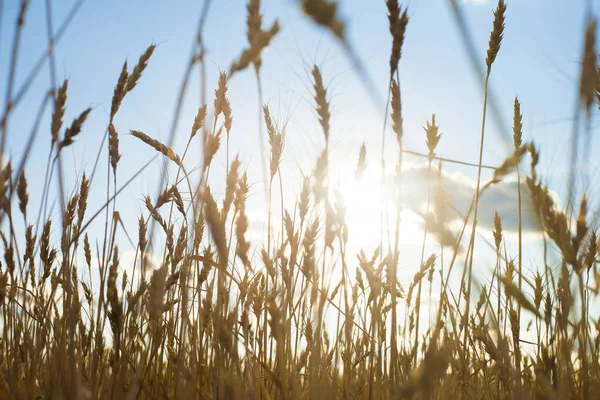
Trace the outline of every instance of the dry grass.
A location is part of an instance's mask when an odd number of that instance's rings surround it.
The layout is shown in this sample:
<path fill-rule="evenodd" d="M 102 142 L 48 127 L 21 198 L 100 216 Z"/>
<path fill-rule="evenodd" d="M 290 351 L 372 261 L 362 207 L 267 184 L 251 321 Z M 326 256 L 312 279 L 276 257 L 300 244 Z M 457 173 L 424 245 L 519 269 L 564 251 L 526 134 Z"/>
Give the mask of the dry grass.
<path fill-rule="evenodd" d="M 263 52 L 280 29 L 276 21 L 264 32 L 259 0 L 248 1 L 247 47 L 217 82 L 212 114 L 205 104 L 199 108 L 183 153 L 139 130 L 130 130 L 141 146 L 150 146 L 178 171 L 173 181 L 161 183 L 158 197 L 144 196 L 146 211 L 139 217 L 136 256 L 132 268 L 121 268 L 116 232 L 123 228 L 116 203 L 120 137 L 114 120 L 128 93 L 139 84 L 156 46 L 150 45 L 129 74 L 126 61 L 115 86 L 106 130 L 108 159 L 106 201 L 103 208 L 91 216 L 86 207 L 97 167 L 89 178 L 84 174 L 62 207 L 60 220 L 45 219 L 55 164 L 60 165 L 61 149 L 76 145 L 90 110 L 85 110 L 66 128 L 62 127 L 69 92 L 67 80 L 53 93 L 48 169 L 37 215 L 31 215 L 25 166 L 29 149 L 19 158 L 16 172 L 8 159 L 0 167 L 0 213 L 3 260 L 0 270 L 0 398 L 138 399 L 173 398 L 263 399 L 536 398 L 544 399 L 593 398 L 600 390 L 600 322 L 591 311 L 597 303 L 598 272 L 596 227 L 591 225 L 586 196 L 579 200 L 577 213 L 561 209 L 536 171 L 540 153 L 532 143 L 523 143 L 521 103 L 514 99 L 513 152 L 499 167 L 494 167 L 492 180 L 482 183 L 483 155 L 488 82 L 495 59 L 501 56 L 506 4 L 501 0 L 496 8 L 486 59 L 487 70 L 479 158 L 477 188 L 460 230 L 448 226 L 449 205 L 442 184 L 442 162 L 435 152 L 441 136 L 434 114 L 424 127 L 429 177 L 438 159 L 437 180 L 429 179 L 420 267 L 406 289 L 399 284 L 396 271 L 400 262 L 400 209 L 396 210 L 392 244 L 370 253 L 348 254 L 348 228 L 343 200 L 331 187 L 328 177 L 332 108 L 320 68 L 312 68 L 315 110 L 326 141 L 312 173 L 305 177 L 296 202 L 284 204 L 281 170 L 285 144 L 285 128 L 274 122 L 268 106 L 260 104 L 259 117 L 268 134 L 268 229 L 263 243 L 250 243 L 247 201 L 251 186 L 238 156 L 229 162 L 229 138 L 235 115 L 227 95 L 229 77 L 253 65 L 259 86 Z M 519 254 L 509 254 L 504 240 L 501 214 L 494 215 L 493 246 L 497 257 L 492 279 L 483 287 L 472 282 L 480 194 L 514 173 L 524 178 L 545 236 L 562 255 L 558 273 L 546 263 L 528 279 L 522 256 L 521 188 L 518 184 Z M 405 33 L 410 27 L 406 10 L 390 0 L 386 2 L 392 38 L 389 84 L 390 123 L 397 145 L 395 186 L 401 194 L 403 186 L 403 125 L 399 64 Z M 593 99 L 599 99 L 593 33 L 596 25 L 592 20 L 586 33 L 580 87 L 581 105 L 587 119 Z M 301 2 L 307 16 L 345 42 L 346 29 L 333 1 L 307 0 Z M 217 154 L 226 153 L 227 167 L 222 203 L 212 195 L 210 168 Z M 279 177 L 281 208 L 281 238 L 271 232 L 273 181 Z M 203 149 L 202 166 L 194 179 L 185 167 L 189 145 L 200 139 Z M 359 151 L 355 180 L 361 180 L 369 162 L 365 144 Z M 427 235 L 440 242 L 439 254 L 425 254 Z M 7 104 L 2 120 L 2 148 L 9 133 L 7 121 L 12 109 Z M 92 221 L 104 218 L 105 229 L 95 237 L 87 229 Z M 458 291 L 450 281 L 454 267 L 463 266 Z M 534 342 L 523 340 L 527 320 L 532 321 Z M 189 66 L 204 63 L 201 43 Z M 10 106 L 19 102 L 11 84 L 7 92 Z M 528 174 L 518 168 L 527 155 L 532 161 Z M 430 304 L 426 327 L 422 325 L 423 304 Z M 14 224 L 23 224 L 24 238 L 15 234 Z M 331 270 L 340 271 L 335 281 L 325 281 Z M 158 228 L 165 243 L 152 243 Z M 29 3 L 24 0 L 18 14 L 22 16 Z"/>

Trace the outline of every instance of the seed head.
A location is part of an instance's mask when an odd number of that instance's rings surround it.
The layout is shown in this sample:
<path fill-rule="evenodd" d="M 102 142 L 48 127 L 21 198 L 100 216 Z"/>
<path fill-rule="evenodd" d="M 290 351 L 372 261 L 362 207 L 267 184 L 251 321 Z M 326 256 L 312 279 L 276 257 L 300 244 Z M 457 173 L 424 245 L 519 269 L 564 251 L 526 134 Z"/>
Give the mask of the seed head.
<path fill-rule="evenodd" d="M 506 10 L 506 5 L 504 0 L 499 0 L 498 5 L 494 13 L 494 18 L 493 29 L 490 35 L 489 43 L 487 53 L 486 63 L 488 70 L 488 75 L 491 67 L 495 60 L 500 48 L 504 30 L 505 24 L 505 19 L 504 15 Z"/>

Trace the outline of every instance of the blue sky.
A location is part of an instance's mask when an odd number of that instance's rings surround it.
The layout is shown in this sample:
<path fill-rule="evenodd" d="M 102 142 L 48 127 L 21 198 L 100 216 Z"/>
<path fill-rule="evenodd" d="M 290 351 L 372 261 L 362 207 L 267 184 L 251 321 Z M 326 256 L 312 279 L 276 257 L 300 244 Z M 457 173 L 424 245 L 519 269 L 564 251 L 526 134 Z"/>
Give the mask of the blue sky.
<path fill-rule="evenodd" d="M 150 43 L 158 46 L 138 86 L 125 100 L 114 123 L 121 134 L 121 158 L 118 181 L 123 183 L 154 154 L 150 149 L 126 133 L 133 128 L 164 141 L 168 136 L 181 80 L 189 56 L 202 1 L 175 1 L 85 1 L 56 49 L 57 79 L 70 79 L 65 125 L 88 106 L 94 107 L 82 133 L 64 155 L 69 191 L 84 171 L 89 174 L 107 124 L 113 88 L 125 58 L 131 67 Z M 354 168 L 361 143 L 367 142 L 369 163 L 379 164 L 383 112 L 370 101 L 353 67 L 333 38 L 302 16 L 296 1 L 264 0 L 262 6 L 265 26 L 278 19 L 283 28 L 263 57 L 264 99 L 270 106 L 277 122 L 288 122 L 284 160 L 286 197 L 299 191 L 302 173 L 309 173 L 323 141 L 314 110 L 310 71 L 314 63 L 321 67 L 332 103 L 332 159 L 338 163 L 334 173 L 340 181 Z M 549 2 L 541 0 L 513 0 L 508 3 L 504 40 L 489 81 L 506 127 L 512 127 L 512 102 L 517 95 L 522 103 L 525 140 L 534 140 L 541 150 L 541 172 L 560 193 L 568 168 L 568 152 L 578 80 L 584 24 L 584 1 Z M 475 77 L 447 0 L 415 0 L 405 3 L 410 17 L 400 68 L 406 148 L 426 152 L 423 126 L 434 112 L 443 135 L 436 153 L 449 158 L 477 163 L 483 94 L 482 86 Z M 347 24 L 350 42 L 363 61 L 384 103 L 387 86 L 390 40 L 384 0 L 340 0 L 341 14 Z M 257 209 L 264 209 L 257 127 L 258 100 L 254 73 L 246 71 L 231 79 L 229 92 L 235 120 L 231 136 L 231 155 L 239 153 L 254 185 L 252 198 Z M 214 0 L 211 7 L 204 33 L 209 101 L 220 70 L 226 70 L 246 45 L 244 0 Z M 27 15 L 18 62 L 16 86 L 20 85 L 47 46 L 44 1 L 32 0 Z M 14 157 L 21 154 L 35 114 L 50 80 L 46 65 L 10 119 L 7 154 Z M 120 196 L 117 204 L 130 234 L 135 236 L 135 221 L 143 209 L 143 194 L 156 195 L 155 182 L 161 163 L 156 163 Z M 483 67 L 496 2 L 492 1 L 473 1 L 460 3 Z M 3 1 L 0 29 L 0 105 L 4 110 L 4 94 L 18 1 Z M 50 137 L 48 111 L 27 168 L 35 213 L 44 175 Z M 181 153 L 200 101 L 198 72 L 190 82 L 174 146 Z M 509 153 L 493 119 L 488 119 L 484 164 L 499 165 Z M 54 31 L 59 27 L 75 1 L 52 1 Z M 96 197 L 90 200 L 90 211 L 103 205 L 104 176 L 94 186 Z M 392 163 L 396 156 L 395 138 L 388 127 L 386 157 Z M 470 180 L 476 177 L 473 169 L 446 165 L 447 170 Z M 224 174 L 225 157 L 222 150 L 214 163 L 213 176 Z M 200 164 L 198 148 L 193 149 L 186 164 L 192 167 Z M 217 178 L 214 192 L 223 191 Z M 597 184 L 590 187 L 591 192 L 599 190 Z M 589 170 L 599 167 L 596 159 Z M 415 164 L 423 160 L 407 158 Z"/>

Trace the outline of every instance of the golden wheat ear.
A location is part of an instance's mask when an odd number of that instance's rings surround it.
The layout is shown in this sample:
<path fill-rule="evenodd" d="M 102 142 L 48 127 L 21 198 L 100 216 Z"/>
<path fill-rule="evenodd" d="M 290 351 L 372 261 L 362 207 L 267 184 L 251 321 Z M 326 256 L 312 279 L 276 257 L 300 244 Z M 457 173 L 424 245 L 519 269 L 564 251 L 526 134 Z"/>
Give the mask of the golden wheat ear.
<path fill-rule="evenodd" d="M 184 168 L 180 158 L 173 150 L 157 140 L 152 138 L 144 133 L 140 131 L 134 130 L 130 130 L 130 134 L 150 146 L 155 150 L 163 155 L 173 162 L 178 166 L 183 169 Z"/>

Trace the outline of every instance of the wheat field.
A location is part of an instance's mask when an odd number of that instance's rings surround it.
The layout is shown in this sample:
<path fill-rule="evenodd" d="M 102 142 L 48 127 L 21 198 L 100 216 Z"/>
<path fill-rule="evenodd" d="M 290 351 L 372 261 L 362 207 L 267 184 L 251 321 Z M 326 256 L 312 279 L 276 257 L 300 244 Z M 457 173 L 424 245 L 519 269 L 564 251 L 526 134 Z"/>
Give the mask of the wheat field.
<path fill-rule="evenodd" d="M 71 85 L 55 64 L 53 49 L 83 3 L 77 1 L 61 26 L 52 28 L 51 2 L 15 1 L 14 36 L 1 44 L 7 61 L 5 99 L 0 110 L 0 236 L 3 255 L 0 270 L 0 397 L 19 399 L 476 399 L 594 399 L 600 392 L 600 277 L 595 202 L 585 194 L 595 176 L 586 167 L 595 154 L 588 141 L 593 129 L 591 122 L 600 102 L 600 72 L 596 50 L 597 21 L 590 15 L 582 29 L 576 109 L 582 120 L 567 133 L 572 167 L 562 184 L 568 187 L 567 196 L 559 196 L 538 165 L 544 150 L 524 133 L 527 107 L 517 97 L 496 99 L 511 106 L 509 150 L 495 166 L 483 160 L 489 142 L 491 95 L 495 61 L 503 57 L 503 39 L 510 34 L 510 4 L 500 0 L 486 21 L 489 31 L 486 53 L 470 54 L 483 73 L 480 130 L 470 135 L 478 151 L 455 160 L 438 154 L 440 141 L 449 139 L 435 113 L 424 123 L 418 137 L 428 151 L 419 153 L 406 146 L 405 105 L 411 102 L 402 91 L 405 38 L 412 41 L 410 7 L 395 0 L 385 0 L 389 54 L 385 54 L 387 87 L 378 87 L 349 38 L 351 28 L 333 0 L 302 0 L 288 4 L 301 9 L 306 19 L 338 48 L 364 89 L 365 97 L 384 116 L 374 129 L 382 147 L 362 144 L 343 166 L 333 155 L 340 142 L 333 117 L 337 111 L 326 71 L 319 63 L 309 63 L 305 91 L 318 131 L 311 133 L 319 145 L 312 166 L 288 180 L 288 123 L 263 95 L 264 66 L 271 62 L 268 49 L 286 27 L 282 21 L 264 18 L 261 0 L 246 1 L 245 48 L 232 55 L 215 82 L 201 77 L 200 103 L 192 120 L 180 117 L 185 91 L 198 91 L 189 83 L 193 74 L 206 68 L 203 28 L 211 1 L 204 0 L 192 52 L 184 72 L 170 132 L 159 134 L 131 127 L 120 115 L 135 104 L 131 96 L 149 79 L 144 72 L 159 55 L 161 44 L 152 42 L 139 56 L 130 57 L 115 76 L 111 101 L 102 117 L 101 146 L 86 153 L 85 165 L 71 166 L 65 153 L 78 151 L 89 115 L 102 114 L 96 107 L 70 110 Z M 40 60 L 18 85 L 19 51 L 27 14 L 37 7 L 48 21 L 48 34 Z M 53 77 L 39 109 L 28 110 L 25 121 L 31 133 L 12 128 L 21 114 L 14 114 L 39 73 L 48 69 Z M 249 161 L 229 149 L 237 139 L 236 116 L 247 109 L 259 121 L 257 130 L 245 133 L 260 149 Z M 517 215 L 515 231 L 503 231 L 503 212 L 492 212 L 483 200 L 501 185 L 511 189 L 509 210 Z M 231 101 L 230 92 L 242 73 L 254 78 L 258 103 Z M 453 168 L 467 167 L 474 177 L 462 210 L 453 202 L 460 188 L 451 185 Z M 133 171 L 127 161 L 134 148 L 153 152 L 146 164 Z M 123 194 L 138 180 L 147 178 L 146 191 L 127 201 Z M 32 149 L 39 144 L 44 150 L 44 170 L 31 167 Z M 459 0 L 448 0 L 460 27 L 465 27 Z M 138 205 L 137 223 L 126 215 L 129 200 Z M 340 174 L 359 189 L 350 192 L 336 181 Z M 27 134 L 25 145 L 15 152 L 11 139 Z M 537 245 L 531 245 L 529 222 L 537 227 Z M 368 220 L 361 225 L 351 216 L 358 213 Z M 483 267 L 481 253 L 487 251 L 488 266 Z M 263 228 L 252 230 L 259 217 Z M 539 250 L 539 259 L 526 255 Z M 158 175 L 143 173 L 153 167 Z"/>

